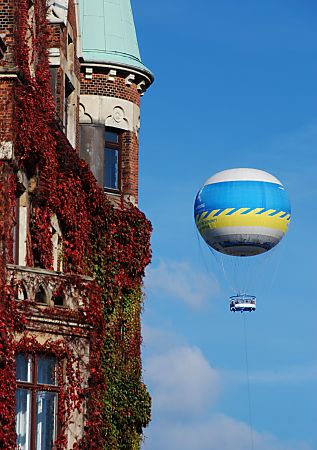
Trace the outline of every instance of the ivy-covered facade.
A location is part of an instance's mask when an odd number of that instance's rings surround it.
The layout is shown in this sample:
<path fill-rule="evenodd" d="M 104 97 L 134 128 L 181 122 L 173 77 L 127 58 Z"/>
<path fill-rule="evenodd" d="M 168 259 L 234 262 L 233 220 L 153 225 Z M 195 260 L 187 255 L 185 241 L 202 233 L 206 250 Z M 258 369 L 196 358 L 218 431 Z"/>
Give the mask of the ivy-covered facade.
<path fill-rule="evenodd" d="M 106 57 L 85 57 L 80 37 L 80 19 L 85 2 L 63 0 L 56 2 L 41 0 L 1 0 L 0 15 L 0 108 L 0 403 L 0 448 L 25 450 L 82 449 L 136 450 L 140 448 L 143 431 L 151 419 L 151 399 L 143 382 L 140 349 L 141 345 L 142 277 L 151 257 L 150 244 L 151 225 L 137 206 L 138 139 L 140 96 L 154 79 L 137 57 L 136 64 Z M 120 0 L 121 12 L 130 5 L 130 1 Z"/>

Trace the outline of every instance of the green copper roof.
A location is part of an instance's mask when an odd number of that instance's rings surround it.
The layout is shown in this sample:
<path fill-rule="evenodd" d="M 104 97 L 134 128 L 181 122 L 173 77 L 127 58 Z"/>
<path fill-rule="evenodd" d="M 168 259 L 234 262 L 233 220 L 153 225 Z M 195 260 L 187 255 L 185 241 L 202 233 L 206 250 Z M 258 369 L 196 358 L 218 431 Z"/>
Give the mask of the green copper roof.
<path fill-rule="evenodd" d="M 134 23 L 130 0 L 80 0 L 80 17 L 83 57 L 85 62 L 111 63 L 127 67 L 131 67 L 142 72 L 144 72 L 153 77 L 150 71 L 143 65 L 140 55 Z"/>

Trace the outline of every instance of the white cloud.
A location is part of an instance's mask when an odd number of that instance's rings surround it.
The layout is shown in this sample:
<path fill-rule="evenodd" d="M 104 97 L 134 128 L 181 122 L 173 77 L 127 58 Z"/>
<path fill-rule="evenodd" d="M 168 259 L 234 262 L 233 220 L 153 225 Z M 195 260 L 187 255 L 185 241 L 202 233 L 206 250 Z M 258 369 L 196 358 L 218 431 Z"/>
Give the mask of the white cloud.
<path fill-rule="evenodd" d="M 313 363 L 311 365 L 301 366 L 282 367 L 275 370 L 268 370 L 254 371 L 250 372 L 250 382 L 256 384 L 270 384 L 275 385 L 279 384 L 288 385 L 293 385 L 310 382 L 317 382 L 317 365 Z M 234 383 L 246 383 L 246 373 L 238 371 L 222 371 L 223 378 L 231 384 Z"/>
<path fill-rule="evenodd" d="M 146 381 L 152 388 L 152 394 L 154 406 L 156 411 L 168 413 L 169 414 L 186 417 L 192 417 L 203 412 L 205 408 L 213 404 L 221 388 L 220 376 L 218 372 L 210 366 L 208 362 L 200 350 L 195 347 L 188 347 L 182 346 L 173 349 L 164 354 L 148 358 L 145 362 L 144 366 L 146 377 Z"/>
<path fill-rule="evenodd" d="M 198 269 L 188 262 L 182 261 L 160 261 L 156 267 L 150 266 L 147 270 L 145 280 L 145 286 L 147 291 L 152 293 L 163 294 L 173 299 L 180 300 L 192 308 L 197 309 L 205 305 L 219 290 L 216 278 L 212 275 L 206 275 L 197 270 Z"/>
<path fill-rule="evenodd" d="M 279 383 L 288 384 L 296 384 L 305 382 L 316 381 L 317 379 L 317 368 L 316 364 L 311 366 L 289 367 L 279 369 L 275 371 L 268 371 L 254 372 L 250 378 L 252 382 L 259 383 L 270 383 L 275 384 Z"/>
<path fill-rule="evenodd" d="M 283 443 L 273 436 L 269 434 L 255 432 L 251 435 L 250 427 L 244 423 L 225 416 L 221 414 L 214 414 L 212 417 L 203 421 L 189 423 L 173 422 L 163 419 L 154 423 L 150 430 L 146 434 L 145 442 L 143 446 L 143 450 L 235 450 L 245 450 L 253 448 L 257 450 L 314 450 L 305 443 Z M 252 448 L 252 438 L 254 444 Z"/>
<path fill-rule="evenodd" d="M 176 332 L 169 328 L 162 329 L 144 324 L 142 327 L 143 345 L 143 349 L 150 349 L 151 353 L 157 355 L 164 353 L 171 349 L 176 347 L 180 347 L 186 345 L 186 339 L 182 336 L 175 333 Z"/>
<path fill-rule="evenodd" d="M 153 421 L 145 432 L 145 440 L 141 450 L 245 450 L 253 448 L 257 450 L 314 450 L 309 445 L 303 442 L 285 442 L 268 433 L 252 430 L 248 424 L 217 412 L 217 399 L 225 387 L 229 377 L 233 377 L 233 372 L 227 373 L 212 367 L 200 349 L 193 346 L 186 345 L 183 338 L 170 331 L 166 333 L 162 330 L 146 327 L 145 334 L 145 341 L 151 345 L 155 343 L 156 347 L 155 354 L 144 358 L 144 368 L 145 380 L 150 389 L 153 402 Z M 269 372 L 259 372 L 250 375 L 259 382 L 274 382 L 277 374 Z M 237 382 L 245 382 L 245 374 L 237 372 L 234 376 L 238 377 Z M 288 374 L 286 370 L 278 374 L 277 378 L 278 382 Z M 300 373 L 294 369 L 293 375 L 289 375 L 289 380 L 295 379 Z M 252 438 L 254 443 L 252 448 Z"/>

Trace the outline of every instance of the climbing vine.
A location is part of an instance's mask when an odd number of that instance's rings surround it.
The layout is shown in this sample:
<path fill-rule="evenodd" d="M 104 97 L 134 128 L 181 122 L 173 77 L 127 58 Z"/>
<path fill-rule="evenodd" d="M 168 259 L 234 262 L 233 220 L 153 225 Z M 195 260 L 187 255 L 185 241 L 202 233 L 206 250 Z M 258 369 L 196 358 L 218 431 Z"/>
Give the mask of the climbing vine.
<path fill-rule="evenodd" d="M 142 430 L 150 420 L 151 399 L 142 380 L 140 350 L 141 340 L 140 319 L 142 300 L 141 286 L 145 267 L 150 261 L 150 242 L 151 225 L 142 213 L 135 207 L 122 201 L 121 207 L 114 208 L 97 184 L 87 164 L 79 158 L 77 151 L 71 147 L 55 117 L 55 104 L 51 93 L 48 57 L 48 41 L 51 33 L 46 20 L 45 0 L 34 0 L 34 21 L 29 20 L 29 0 L 16 0 L 16 36 L 15 53 L 19 76 L 15 87 L 14 110 L 14 139 L 15 161 L 0 165 L 0 182 L 1 200 L 0 305 L 0 448 L 15 449 L 15 355 L 17 351 L 50 353 L 67 362 L 67 378 L 59 399 L 60 432 L 54 446 L 59 450 L 66 449 L 66 429 L 72 414 L 76 409 L 81 410 L 86 402 L 85 430 L 83 438 L 74 444 L 74 450 L 84 449 L 135 450 L 139 448 Z M 8 282 L 7 264 L 13 262 L 13 234 L 15 222 L 15 209 L 21 189 L 18 173 L 24 173 L 33 184 L 29 194 L 31 203 L 30 228 L 27 243 L 27 265 L 53 270 L 53 256 L 51 218 L 56 215 L 63 235 L 63 268 L 66 275 L 60 283 L 64 291 L 76 284 L 85 300 L 76 313 L 76 320 L 89 326 L 90 357 L 85 369 L 89 375 L 85 388 L 79 369 L 79 360 L 72 350 L 76 343 L 74 339 L 51 341 L 39 344 L 28 329 L 29 312 L 32 301 L 16 302 L 16 281 L 14 277 Z M 55 308 L 45 307 L 44 315 L 56 318 L 61 313 Z M 63 311 L 63 319 L 74 318 L 74 312 Z M 90 276 L 92 281 L 82 281 L 81 275 Z"/>

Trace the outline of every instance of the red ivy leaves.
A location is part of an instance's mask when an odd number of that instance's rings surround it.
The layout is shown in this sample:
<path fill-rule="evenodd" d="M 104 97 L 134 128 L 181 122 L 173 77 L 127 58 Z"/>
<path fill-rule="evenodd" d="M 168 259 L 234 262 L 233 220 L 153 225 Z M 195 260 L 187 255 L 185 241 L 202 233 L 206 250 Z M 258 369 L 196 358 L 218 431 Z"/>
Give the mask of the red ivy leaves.
<path fill-rule="evenodd" d="M 65 432 L 69 418 L 74 410 L 81 407 L 82 396 L 87 395 L 88 405 L 84 438 L 73 448 L 95 450 L 103 448 L 130 449 L 142 428 L 149 420 L 150 399 L 141 380 L 140 341 L 140 324 L 141 284 L 145 266 L 150 262 L 150 242 L 151 224 L 135 206 L 122 204 L 121 208 L 115 209 L 98 186 L 89 168 L 70 145 L 55 120 L 55 108 L 50 89 L 50 78 L 47 54 L 49 31 L 44 0 L 34 0 L 35 32 L 32 39 L 33 25 L 28 23 L 28 0 L 20 0 L 17 4 L 16 51 L 16 62 L 20 73 L 15 92 L 15 155 L 18 167 L 34 179 L 37 185 L 32 195 L 30 235 L 27 253 L 28 262 L 52 270 L 51 216 L 56 213 L 62 232 L 64 271 L 72 274 L 63 281 L 65 288 L 73 283 L 81 283 L 76 274 L 92 275 L 95 279 L 85 303 L 79 313 L 91 324 L 90 341 L 89 381 L 87 391 L 81 392 L 80 372 L 72 373 L 69 364 L 68 383 L 59 398 L 59 412 L 62 430 L 56 444 L 58 449 L 66 448 Z M 9 256 L 2 252 L 0 259 L 1 286 L 0 325 L 0 448 L 14 449 L 15 443 L 14 398 L 15 390 L 14 343 L 13 336 L 18 329 L 22 333 L 26 319 L 17 309 L 13 290 L 6 285 L 6 265 Z M 10 182 L 1 184 L 2 198 L 9 198 L 9 203 L 3 207 L 0 231 L 4 248 L 12 248 L 12 216 L 16 179 L 10 174 Z M 75 360 L 65 342 L 48 342 L 42 345 L 26 334 L 18 344 L 19 351 L 48 351 L 63 359 Z M 53 308 L 45 314 L 56 314 Z"/>

